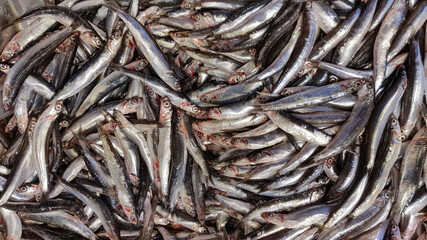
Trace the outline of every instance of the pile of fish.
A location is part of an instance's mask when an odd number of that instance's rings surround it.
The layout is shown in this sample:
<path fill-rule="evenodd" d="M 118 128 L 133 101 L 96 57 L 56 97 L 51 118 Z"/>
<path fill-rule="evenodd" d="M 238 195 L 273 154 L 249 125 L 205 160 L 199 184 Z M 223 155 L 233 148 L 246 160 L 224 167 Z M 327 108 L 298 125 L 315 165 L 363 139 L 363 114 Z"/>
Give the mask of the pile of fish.
<path fill-rule="evenodd" d="M 258 0 L 65 0 L 47 1 L 45 5 L 28 11 L 0 28 L 2 32 L 0 63 L 1 77 L 0 120 L 0 231 L 9 239 L 204 239 L 301 239 L 426 239 L 427 197 L 427 59 L 427 0 Z"/>

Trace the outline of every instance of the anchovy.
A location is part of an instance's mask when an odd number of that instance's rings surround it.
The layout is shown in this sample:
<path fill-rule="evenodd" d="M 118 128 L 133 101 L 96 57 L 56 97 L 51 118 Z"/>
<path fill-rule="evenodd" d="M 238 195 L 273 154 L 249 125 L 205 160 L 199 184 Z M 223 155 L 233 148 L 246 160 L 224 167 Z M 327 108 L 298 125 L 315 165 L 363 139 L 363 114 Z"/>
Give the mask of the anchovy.
<path fill-rule="evenodd" d="M 406 12 L 407 6 L 406 1 L 394 1 L 394 2 L 384 19 L 375 40 L 374 47 L 374 60 L 373 64 L 374 72 L 375 90 L 378 91 L 383 83 L 385 78 L 385 74 L 387 58 L 387 54 L 389 50 L 392 43 L 393 38 L 395 37 L 399 27 L 402 23 L 404 19 Z"/>
<path fill-rule="evenodd" d="M 361 201 L 358 205 L 353 211 L 350 216 L 356 217 L 365 211 L 374 201 L 386 184 L 387 178 L 393 166 L 397 159 L 401 144 L 402 137 L 401 136 L 399 123 L 394 115 L 391 115 L 389 121 L 386 141 L 382 151 L 378 151 L 378 156 L 382 156 L 375 161 L 375 165 L 373 166 L 373 170 L 369 178 L 369 183 L 365 191 Z"/>
<path fill-rule="evenodd" d="M 90 84 L 97 77 L 106 69 L 109 63 L 107 62 L 113 60 L 114 56 L 115 56 L 123 38 L 123 34 L 121 29 L 117 29 L 114 33 L 110 38 L 107 44 L 102 51 L 99 52 L 82 66 L 67 82 L 61 90 L 55 95 L 51 101 L 51 103 L 59 100 L 63 100 L 68 98 L 74 95 Z"/>
<path fill-rule="evenodd" d="M 283 74 L 275 85 L 272 93 L 276 94 L 282 91 L 283 88 L 291 81 L 295 74 L 297 74 L 305 64 L 305 59 L 308 58 L 311 51 L 314 45 L 318 30 L 317 24 L 315 18 L 313 8 L 310 3 L 305 6 L 303 21 L 303 27 L 301 35 L 298 39 L 295 47 L 299 51 L 294 51 L 289 58 L 288 62 L 285 66 L 283 70 Z"/>
<path fill-rule="evenodd" d="M 72 34 L 72 28 L 65 28 L 33 46 L 26 52 L 25 56 L 19 59 L 13 66 L 10 70 L 10 72 L 6 77 L 5 81 L 3 85 L 3 105 L 6 110 L 10 108 L 17 94 L 19 89 L 22 85 L 25 80 L 28 76 L 38 65 L 42 61 L 49 57 L 49 56 L 57 46 L 58 46 L 67 38 Z"/>
<path fill-rule="evenodd" d="M 39 6 L 37 1 L 28 6 L 17 0 L 0 4 L 2 37 L 0 44 L 0 96 L 0 157 L 0 230 L 7 239 L 30 238 L 55 239 L 243 239 L 425 239 L 423 218 L 427 200 L 426 122 L 427 108 L 422 100 L 427 99 L 425 79 L 427 60 L 422 55 L 426 47 L 426 2 L 418 0 L 321 1 L 303 0 L 152 0 L 148 1 L 128 0 L 65 0 L 58 4 L 51 0 Z"/>

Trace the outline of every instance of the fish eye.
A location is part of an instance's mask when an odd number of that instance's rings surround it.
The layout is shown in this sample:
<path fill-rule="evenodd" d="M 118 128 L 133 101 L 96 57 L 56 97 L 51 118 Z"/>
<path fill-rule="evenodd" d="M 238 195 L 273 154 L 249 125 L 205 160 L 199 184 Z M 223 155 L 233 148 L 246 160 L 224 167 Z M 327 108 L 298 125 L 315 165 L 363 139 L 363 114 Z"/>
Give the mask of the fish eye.
<path fill-rule="evenodd" d="M 359 81 L 356 81 L 354 85 L 356 86 L 354 87 L 359 87 L 363 84 Z"/>
<path fill-rule="evenodd" d="M 385 193 L 385 195 L 383 195 L 387 198 L 390 198 L 391 197 L 390 193 Z"/>
<path fill-rule="evenodd" d="M 329 81 L 330 83 L 334 83 L 337 82 L 338 79 L 335 77 L 331 77 Z"/>
<path fill-rule="evenodd" d="M 393 118 L 391 121 L 392 126 L 393 125 L 396 125 L 397 124 L 397 120 Z"/>
<path fill-rule="evenodd" d="M 196 133 L 198 137 L 203 137 L 204 136 L 202 132 L 197 131 L 197 133 Z"/>
<path fill-rule="evenodd" d="M 179 82 L 177 81 L 176 81 L 173 83 L 174 87 L 179 88 L 180 86 Z"/>
<path fill-rule="evenodd" d="M 145 64 L 142 60 L 138 65 L 140 68 L 141 69 L 145 67 Z"/>
<path fill-rule="evenodd" d="M 260 158 L 258 154 L 256 154 L 250 157 L 250 159 L 254 161 L 258 160 Z"/>
<path fill-rule="evenodd" d="M 189 9 L 191 8 L 191 4 L 188 2 L 187 1 L 184 5 L 184 8 Z"/>
<path fill-rule="evenodd" d="M 298 75 L 302 75 L 304 73 L 305 69 L 303 68 L 298 71 Z"/>
<path fill-rule="evenodd" d="M 22 188 L 21 186 L 19 190 L 22 192 L 27 192 L 28 191 L 28 187 L 26 186 L 22 186 Z"/>
<path fill-rule="evenodd" d="M 135 98 L 134 97 L 131 101 L 131 105 L 136 105 L 138 102 L 139 101 Z"/>
<path fill-rule="evenodd" d="M 32 121 L 34 120 L 30 121 L 30 126 L 33 127 L 36 125 L 36 121 Z"/>
<path fill-rule="evenodd" d="M 95 42 L 97 46 L 101 46 L 102 45 L 102 41 L 100 39 L 96 39 L 96 41 Z"/>
<path fill-rule="evenodd" d="M 200 109 L 196 106 L 192 106 L 192 111 L 194 112 L 198 112 L 199 110 Z"/>
<path fill-rule="evenodd" d="M 151 96 L 153 96 L 154 95 L 152 89 L 147 87 L 146 90 L 147 94 Z"/>
<path fill-rule="evenodd" d="M 64 120 L 62 121 L 61 121 L 59 125 L 63 127 L 68 127 L 70 123 L 68 122 L 70 121 Z"/>
<path fill-rule="evenodd" d="M 201 231 L 202 234 L 207 234 L 208 232 L 208 230 L 207 229 L 203 227 Z"/>
<path fill-rule="evenodd" d="M 240 80 L 240 76 L 237 75 L 233 77 L 233 81 L 236 83 L 238 83 Z"/>
<path fill-rule="evenodd" d="M 5 53 L 4 55 L 4 59 L 7 60 L 9 60 L 11 58 L 11 54 L 9 53 Z"/>
<path fill-rule="evenodd" d="M 406 136 L 402 135 L 401 138 L 402 141 L 405 141 L 406 140 Z"/>
<path fill-rule="evenodd" d="M 55 110 L 57 111 L 61 111 L 62 109 L 62 103 L 59 102 L 55 104 Z"/>
<path fill-rule="evenodd" d="M 36 201 L 40 201 L 42 197 L 42 194 L 41 193 L 37 193 L 35 197 L 36 199 Z"/>
<path fill-rule="evenodd" d="M 392 232 L 393 231 L 397 231 L 398 229 L 397 225 L 395 224 L 394 223 L 391 227 Z"/>
<path fill-rule="evenodd" d="M 170 105 L 169 101 L 165 101 L 164 103 L 164 107 L 169 108 L 170 106 Z"/>
<path fill-rule="evenodd" d="M 284 92 L 283 96 L 285 96 L 286 97 L 291 95 L 292 94 L 290 90 L 289 92 L 288 90 Z"/>

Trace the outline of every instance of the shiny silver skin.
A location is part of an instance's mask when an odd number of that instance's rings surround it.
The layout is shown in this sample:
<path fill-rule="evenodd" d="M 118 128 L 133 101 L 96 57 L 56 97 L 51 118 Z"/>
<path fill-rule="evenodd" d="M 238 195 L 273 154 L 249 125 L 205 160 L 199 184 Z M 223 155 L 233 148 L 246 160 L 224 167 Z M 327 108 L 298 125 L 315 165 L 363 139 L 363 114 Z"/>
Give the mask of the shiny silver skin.
<path fill-rule="evenodd" d="M 21 239 L 22 233 L 22 225 L 21 220 L 16 212 L 4 208 L 0 208 L 0 213 L 3 218 L 5 222 L 7 235 L 7 239 L 10 240 L 16 240 Z"/>
<path fill-rule="evenodd" d="M 361 11 L 361 5 L 353 10 L 351 14 L 349 14 L 347 18 L 339 23 L 335 28 L 330 31 L 321 39 L 314 45 L 312 50 L 309 56 L 309 59 L 321 60 L 335 47 L 348 35 L 353 26 L 357 21 L 360 15 Z"/>
<path fill-rule="evenodd" d="M 358 205 L 353 211 L 350 216 L 354 218 L 358 216 L 364 212 L 374 201 L 386 184 L 388 176 L 390 173 L 393 166 L 397 159 L 400 150 L 402 138 L 399 123 L 397 119 L 394 115 L 391 115 L 389 120 L 385 144 L 382 148 L 378 153 L 379 158 L 375 160 L 375 165 L 373 166 L 373 170 L 369 178 L 369 183 L 363 195 L 362 199 Z"/>
<path fill-rule="evenodd" d="M 52 131 L 52 127 L 55 121 L 58 117 L 60 113 L 64 111 L 63 106 L 63 102 L 60 100 L 49 106 L 38 118 L 33 131 L 30 136 L 33 142 L 32 149 L 33 155 L 38 176 L 40 182 L 40 186 L 42 194 L 42 199 L 47 198 L 46 194 L 50 191 L 50 185 L 48 165 L 48 144 L 50 132 Z"/>
<path fill-rule="evenodd" d="M 22 85 L 32 70 L 38 66 L 42 60 L 46 59 L 54 49 L 58 46 L 67 38 L 72 34 L 72 29 L 68 27 L 56 33 L 32 46 L 29 50 L 27 50 L 25 55 L 16 62 L 12 67 L 6 77 L 5 81 L 3 85 L 3 106 L 6 108 L 10 108 L 17 94 L 19 89 Z"/>
<path fill-rule="evenodd" d="M 165 58 L 158 46 L 150 35 L 144 27 L 134 18 L 123 11 L 116 11 L 117 15 L 122 19 L 134 37 L 137 47 L 141 52 L 147 59 L 156 72 L 165 83 L 175 90 L 180 91 L 181 87 L 170 65 Z"/>
<path fill-rule="evenodd" d="M 294 51 L 291 55 L 288 61 L 288 64 L 285 65 L 283 74 L 275 85 L 272 93 L 279 94 L 290 81 L 301 69 L 305 63 L 305 59 L 307 59 L 315 43 L 315 40 L 319 30 L 317 24 L 315 17 L 313 8 L 309 2 L 305 8 L 304 12 L 303 21 L 303 29 L 300 37 L 297 42 L 295 47 L 299 51 Z"/>
<path fill-rule="evenodd" d="M 109 63 L 115 56 L 121 44 L 123 36 L 123 33 L 121 29 L 116 29 L 114 33 L 110 38 L 106 45 L 104 46 L 103 50 L 99 52 L 88 61 L 69 79 L 65 85 L 53 98 L 50 103 L 60 100 L 66 99 L 80 92 L 83 88 L 87 86 L 93 81 L 108 67 Z"/>
<path fill-rule="evenodd" d="M 374 54 L 373 56 L 374 60 L 373 65 L 374 71 L 373 75 L 375 83 L 375 90 L 378 91 L 382 85 L 385 78 L 387 59 L 387 54 L 391 46 L 393 38 L 396 36 L 397 32 L 405 17 L 407 8 L 407 4 L 405 0 L 394 1 L 394 2 L 384 19 L 375 40 L 374 47 Z"/>

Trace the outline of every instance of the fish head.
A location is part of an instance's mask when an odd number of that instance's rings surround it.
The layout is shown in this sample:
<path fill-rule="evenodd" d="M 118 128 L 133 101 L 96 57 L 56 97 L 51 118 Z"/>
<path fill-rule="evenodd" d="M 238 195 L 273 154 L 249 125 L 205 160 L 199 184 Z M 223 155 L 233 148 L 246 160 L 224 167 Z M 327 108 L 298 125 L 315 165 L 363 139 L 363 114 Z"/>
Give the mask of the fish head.
<path fill-rule="evenodd" d="M 229 166 L 225 166 L 220 169 L 221 176 L 222 175 L 232 177 L 234 177 L 238 175 L 239 174 L 239 170 L 235 167 L 231 165 L 227 165 Z"/>
<path fill-rule="evenodd" d="M 148 64 L 148 61 L 145 59 L 139 59 L 141 60 L 137 60 L 126 65 L 124 66 L 128 69 L 134 70 L 136 71 L 140 71 L 145 68 Z"/>
<path fill-rule="evenodd" d="M 326 189 L 325 187 L 321 187 L 319 188 L 318 188 L 311 190 L 309 194 L 310 200 L 311 202 L 315 202 L 322 198 L 325 193 Z"/>
<path fill-rule="evenodd" d="M 395 240 L 402 239 L 402 238 L 399 226 L 394 220 L 393 218 L 390 222 L 389 229 L 389 239 L 391 240 Z"/>
<path fill-rule="evenodd" d="M 366 101 L 373 100 L 375 95 L 374 92 L 374 86 L 372 81 L 369 81 L 361 87 L 357 94 L 359 99 L 362 99 Z"/>
<path fill-rule="evenodd" d="M 213 108 L 209 110 L 208 113 L 208 117 L 214 119 L 222 119 L 223 117 L 223 115 L 220 108 Z"/>
<path fill-rule="evenodd" d="M 132 98 L 124 100 L 120 105 L 119 104 L 118 110 L 124 114 L 132 113 L 136 111 L 137 107 L 141 105 L 143 101 L 143 98 L 139 97 L 134 97 Z"/>
<path fill-rule="evenodd" d="M 335 165 L 336 161 L 336 157 L 332 157 L 328 158 L 325 162 L 325 167 L 330 168 L 331 168 Z"/>
<path fill-rule="evenodd" d="M 390 190 L 384 190 L 378 195 L 379 196 L 375 199 L 374 204 L 378 205 L 382 205 L 384 204 L 391 199 L 392 195 Z"/>
<path fill-rule="evenodd" d="M 237 71 L 230 75 L 230 76 L 227 80 L 228 83 L 231 84 L 235 84 L 239 83 L 245 79 L 246 79 L 247 75 L 247 73 L 241 71 Z"/>
<path fill-rule="evenodd" d="M 17 117 L 17 122 L 18 130 L 20 134 L 24 134 L 27 128 L 28 123 L 28 119 L 27 116 L 21 116 Z"/>
<path fill-rule="evenodd" d="M 208 234 L 209 232 L 207 228 L 199 224 L 195 224 L 193 228 L 194 228 L 195 231 L 200 233 L 203 234 Z"/>
<path fill-rule="evenodd" d="M 0 71 L 6 74 L 8 73 L 11 67 L 10 65 L 4 63 L 0 63 Z"/>
<path fill-rule="evenodd" d="M 68 38 L 57 47 L 56 50 L 59 52 L 68 52 L 72 50 L 78 39 L 79 33 L 80 32 L 73 32 L 69 38 Z"/>
<path fill-rule="evenodd" d="M 2 62 L 6 62 L 10 60 L 15 56 L 21 51 L 21 47 L 20 44 L 12 39 L 5 47 L 0 56 L 0 61 Z"/>
<path fill-rule="evenodd" d="M 98 48 L 100 48 L 104 46 L 104 44 L 101 38 L 102 37 L 100 37 L 92 31 L 86 31 L 82 33 L 81 32 L 80 38 L 82 41 L 88 44 L 93 47 Z"/>
<path fill-rule="evenodd" d="M 180 108 L 189 113 L 196 115 L 196 116 L 202 114 L 203 112 L 198 106 L 190 101 L 183 101 L 185 102 L 181 103 Z"/>
<path fill-rule="evenodd" d="M 106 45 L 106 49 L 112 53 L 116 53 L 119 48 L 121 45 L 123 37 L 123 30 L 120 28 L 116 29 L 115 29 L 112 34 L 108 40 Z"/>
<path fill-rule="evenodd" d="M 230 141 L 228 140 L 231 140 L 224 135 L 222 134 L 212 134 L 209 138 L 212 143 L 222 146 L 230 146 L 232 145 Z"/>
<path fill-rule="evenodd" d="M 220 92 L 219 92 L 215 90 L 202 94 L 200 97 L 200 100 L 203 102 L 209 103 L 213 103 L 214 102 L 221 97 L 221 96 Z"/>
<path fill-rule="evenodd" d="M 241 148 L 245 148 L 248 144 L 248 140 L 245 138 L 232 138 L 231 142 L 230 142 L 234 147 Z"/>
<path fill-rule="evenodd" d="M 133 38 L 132 34 L 128 33 L 124 35 L 124 42 L 127 47 L 133 51 L 136 47 L 136 44 Z"/>
<path fill-rule="evenodd" d="M 172 116 L 172 106 L 170 100 L 166 97 L 164 97 L 160 99 L 160 109 L 159 118 L 159 122 L 164 122 L 170 120 Z"/>
<path fill-rule="evenodd" d="M 267 221 L 267 222 L 275 224 L 280 224 L 284 222 L 285 222 L 285 216 L 286 215 L 277 213 L 269 212 L 265 212 L 261 214 L 261 217 Z"/>
<path fill-rule="evenodd" d="M 125 214 L 129 221 L 133 224 L 137 224 L 138 220 L 138 218 L 136 216 L 136 212 L 134 207 L 128 206 L 123 206 L 123 209 Z"/>
<path fill-rule="evenodd" d="M 200 2 L 198 5 L 198 1 L 194 0 L 185 0 L 181 3 L 180 7 L 186 9 L 191 9 L 200 8 Z"/>
<path fill-rule="evenodd" d="M 63 104 L 63 100 L 58 100 L 60 101 L 55 102 L 53 107 L 56 112 L 58 112 L 58 113 L 63 111 L 64 108 L 65 110 L 65 108 Z"/>

